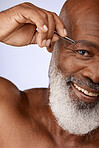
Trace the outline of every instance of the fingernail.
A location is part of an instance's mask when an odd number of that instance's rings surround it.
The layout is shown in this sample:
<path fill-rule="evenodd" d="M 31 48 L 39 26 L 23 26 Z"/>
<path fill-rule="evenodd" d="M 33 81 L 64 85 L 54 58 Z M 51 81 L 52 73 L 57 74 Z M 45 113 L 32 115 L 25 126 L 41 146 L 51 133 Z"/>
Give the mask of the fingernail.
<path fill-rule="evenodd" d="M 42 46 L 46 46 L 46 40 L 47 39 L 43 40 L 42 45 Z"/>
<path fill-rule="evenodd" d="M 65 36 L 67 36 L 67 32 L 65 28 L 64 31 L 63 31 Z"/>
<path fill-rule="evenodd" d="M 48 39 L 46 43 L 47 48 L 51 43 L 51 39 Z"/>
<path fill-rule="evenodd" d="M 43 28 L 45 32 L 48 30 L 47 26 L 45 25 L 43 25 Z"/>

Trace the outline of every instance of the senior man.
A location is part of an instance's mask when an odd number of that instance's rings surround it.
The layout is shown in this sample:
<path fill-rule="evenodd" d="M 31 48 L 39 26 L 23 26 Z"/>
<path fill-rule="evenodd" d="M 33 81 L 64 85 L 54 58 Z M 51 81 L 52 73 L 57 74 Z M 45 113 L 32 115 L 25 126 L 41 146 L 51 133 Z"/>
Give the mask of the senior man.
<path fill-rule="evenodd" d="M 52 56 L 49 72 L 49 88 L 33 89 L 28 90 L 24 91 L 20 91 L 9 81 L 3 78 L 0 78 L 0 148 L 99 148 L 99 0 L 68 0 L 64 5 L 62 9 L 59 17 L 54 13 L 47 11 L 37 7 L 30 3 L 24 3 L 16 6 L 0 13 L 0 41 L 7 44 L 17 46 L 22 46 L 36 43 L 41 47 L 46 46 L 49 51 L 53 51 Z M 54 30 L 56 30 L 60 36 L 64 37 L 67 35 L 77 42 L 75 46 L 61 39 L 56 35 L 54 34 Z"/>

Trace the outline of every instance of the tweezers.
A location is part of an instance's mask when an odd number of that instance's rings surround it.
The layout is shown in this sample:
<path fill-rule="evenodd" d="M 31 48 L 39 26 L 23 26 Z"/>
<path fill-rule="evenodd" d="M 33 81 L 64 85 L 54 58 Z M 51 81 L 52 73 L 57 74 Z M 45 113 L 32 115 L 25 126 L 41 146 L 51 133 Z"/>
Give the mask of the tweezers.
<path fill-rule="evenodd" d="M 67 36 L 65 37 L 60 36 L 55 30 L 54 33 L 60 37 L 60 38 L 65 40 L 74 45 L 76 44 L 76 42 Z"/>

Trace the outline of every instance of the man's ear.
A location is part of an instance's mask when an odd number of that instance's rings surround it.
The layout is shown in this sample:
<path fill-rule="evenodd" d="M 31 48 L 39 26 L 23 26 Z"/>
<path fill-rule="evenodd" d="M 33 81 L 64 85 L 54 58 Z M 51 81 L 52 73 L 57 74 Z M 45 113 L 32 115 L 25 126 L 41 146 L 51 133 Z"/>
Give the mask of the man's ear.
<path fill-rule="evenodd" d="M 49 47 L 46 47 L 48 52 L 52 53 L 52 50 L 53 52 L 55 42 L 52 42 Z"/>

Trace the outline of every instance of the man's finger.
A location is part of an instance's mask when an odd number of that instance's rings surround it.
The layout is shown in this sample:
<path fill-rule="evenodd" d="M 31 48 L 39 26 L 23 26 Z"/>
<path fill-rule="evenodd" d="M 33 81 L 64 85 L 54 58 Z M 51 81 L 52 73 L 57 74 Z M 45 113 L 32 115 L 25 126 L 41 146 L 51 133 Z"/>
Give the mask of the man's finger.
<path fill-rule="evenodd" d="M 60 36 L 64 37 L 68 34 L 67 33 L 66 29 L 64 25 L 60 19 L 57 15 L 58 14 L 54 13 L 53 14 L 55 20 L 56 26 L 56 30 Z"/>
<path fill-rule="evenodd" d="M 46 24 L 46 22 L 42 16 L 36 9 L 36 8 L 31 9 L 33 8 L 27 8 L 29 7 L 25 8 L 20 6 L 20 8 L 18 12 L 18 17 L 16 17 L 16 21 L 20 23 L 26 23 L 27 20 L 29 22 L 30 19 L 30 23 L 31 22 L 36 25 L 39 32 L 47 32 L 48 28 Z"/>

